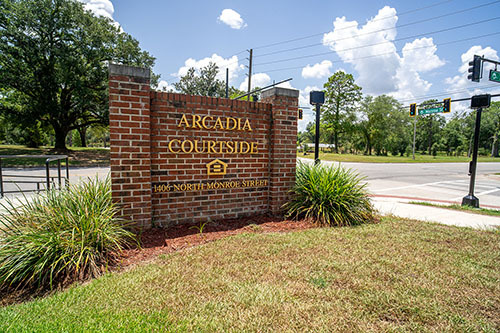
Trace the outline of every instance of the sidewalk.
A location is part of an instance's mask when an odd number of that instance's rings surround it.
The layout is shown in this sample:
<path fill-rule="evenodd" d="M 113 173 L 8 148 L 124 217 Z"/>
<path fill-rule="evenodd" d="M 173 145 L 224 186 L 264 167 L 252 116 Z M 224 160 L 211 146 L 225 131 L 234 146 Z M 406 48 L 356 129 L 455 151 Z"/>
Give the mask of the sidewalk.
<path fill-rule="evenodd" d="M 442 208 L 419 205 L 407 203 L 411 200 L 399 198 L 375 197 L 371 199 L 375 207 L 382 215 L 390 215 L 429 222 L 435 222 L 443 224 L 464 227 L 468 227 L 476 229 L 484 229 L 493 230 L 500 227 L 500 217 L 490 216 L 477 214 Z"/>

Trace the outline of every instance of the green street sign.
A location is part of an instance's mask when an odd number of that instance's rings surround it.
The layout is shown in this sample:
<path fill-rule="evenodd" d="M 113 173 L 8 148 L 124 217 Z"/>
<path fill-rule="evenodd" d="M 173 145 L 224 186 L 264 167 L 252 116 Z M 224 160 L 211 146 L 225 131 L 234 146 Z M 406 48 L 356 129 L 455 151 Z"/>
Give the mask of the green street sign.
<path fill-rule="evenodd" d="M 418 114 L 420 115 L 433 114 L 438 113 L 442 113 L 443 111 L 443 107 L 434 107 L 436 108 L 420 109 L 418 110 Z"/>
<path fill-rule="evenodd" d="M 500 82 L 500 71 L 492 70 L 490 70 L 489 80 L 492 81 L 496 82 Z"/>

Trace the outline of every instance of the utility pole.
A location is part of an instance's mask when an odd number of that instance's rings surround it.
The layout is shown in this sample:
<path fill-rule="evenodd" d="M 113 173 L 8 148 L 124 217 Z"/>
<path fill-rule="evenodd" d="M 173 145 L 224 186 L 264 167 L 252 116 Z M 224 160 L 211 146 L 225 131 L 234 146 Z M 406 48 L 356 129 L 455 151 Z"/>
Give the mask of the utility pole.
<path fill-rule="evenodd" d="M 247 93 L 249 94 L 248 100 L 250 100 L 251 85 L 252 69 L 253 50 L 254 49 L 250 49 L 249 52 L 249 66 L 248 83 L 248 89 Z"/>
<path fill-rule="evenodd" d="M 228 88 L 229 82 L 228 84 L 229 78 L 229 68 L 226 68 L 226 82 L 225 93 L 225 97 L 228 98 Z"/>

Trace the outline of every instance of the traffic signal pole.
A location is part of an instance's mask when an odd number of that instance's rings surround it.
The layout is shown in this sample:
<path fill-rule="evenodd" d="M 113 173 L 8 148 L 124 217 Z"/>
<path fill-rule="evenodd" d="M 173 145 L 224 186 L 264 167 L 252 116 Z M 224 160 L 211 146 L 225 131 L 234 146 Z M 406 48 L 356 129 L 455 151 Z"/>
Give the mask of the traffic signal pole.
<path fill-rule="evenodd" d="M 414 120 L 414 124 L 413 141 L 413 160 L 415 160 L 415 152 L 416 136 L 416 129 L 417 117 L 415 114 Z"/>
<path fill-rule="evenodd" d="M 478 108 L 477 110 L 474 137 L 473 152 L 472 161 L 470 162 L 469 169 L 470 180 L 469 191 L 468 195 L 464 197 L 462 201 L 462 205 L 476 207 L 474 208 L 479 208 L 479 199 L 474 196 L 474 187 L 476 174 L 477 164 L 478 148 L 479 144 L 480 124 L 481 120 L 482 108 Z"/>

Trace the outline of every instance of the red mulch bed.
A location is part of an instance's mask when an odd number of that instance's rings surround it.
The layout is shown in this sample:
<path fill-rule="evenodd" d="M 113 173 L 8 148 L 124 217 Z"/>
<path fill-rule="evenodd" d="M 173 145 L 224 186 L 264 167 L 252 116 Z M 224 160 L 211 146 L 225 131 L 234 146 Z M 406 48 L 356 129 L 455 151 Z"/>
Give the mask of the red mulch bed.
<path fill-rule="evenodd" d="M 171 253 L 180 250 L 209 242 L 226 237 L 246 232 L 264 233 L 269 232 L 287 232 L 308 229 L 316 227 L 315 224 L 303 220 L 299 221 L 285 220 L 279 217 L 259 216 L 206 223 L 201 235 L 199 230 L 188 225 L 178 225 L 172 226 L 166 229 L 155 228 L 147 230 L 141 234 L 141 248 L 125 249 L 121 255 L 120 267 L 125 267 L 154 258 L 161 254 Z"/>

